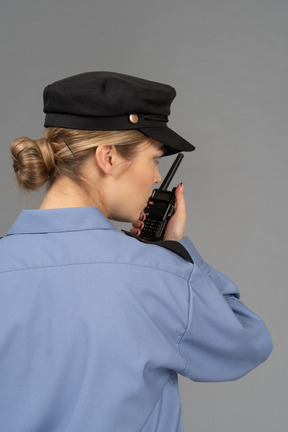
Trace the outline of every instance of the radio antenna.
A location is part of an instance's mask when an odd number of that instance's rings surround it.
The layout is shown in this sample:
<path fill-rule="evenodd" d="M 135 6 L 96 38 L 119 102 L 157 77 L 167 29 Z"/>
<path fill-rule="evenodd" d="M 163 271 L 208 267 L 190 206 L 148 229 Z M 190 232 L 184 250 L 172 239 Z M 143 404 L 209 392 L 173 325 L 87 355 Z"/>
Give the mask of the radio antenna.
<path fill-rule="evenodd" d="M 184 156 L 182 153 L 179 153 L 176 158 L 170 169 L 164 179 L 159 188 L 159 190 L 163 190 L 163 191 L 167 190 L 167 189 L 177 170 Z"/>

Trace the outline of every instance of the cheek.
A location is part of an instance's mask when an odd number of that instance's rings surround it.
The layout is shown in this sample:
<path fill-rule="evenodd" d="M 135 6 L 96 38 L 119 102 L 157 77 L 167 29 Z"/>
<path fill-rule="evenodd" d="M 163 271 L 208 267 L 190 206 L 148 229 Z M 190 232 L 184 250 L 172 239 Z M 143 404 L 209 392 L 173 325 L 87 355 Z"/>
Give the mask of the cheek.
<path fill-rule="evenodd" d="M 117 191 L 111 196 L 110 205 L 110 216 L 112 219 L 124 222 L 135 222 L 139 217 L 141 211 L 145 205 L 143 195 L 135 184 L 127 184 L 122 188 Z"/>
<path fill-rule="evenodd" d="M 141 179 L 136 182 L 135 183 L 135 194 L 139 194 L 137 196 L 137 200 L 145 204 L 149 197 L 151 193 L 153 185 L 154 184 L 153 177 L 146 172 L 141 178 Z"/>
<path fill-rule="evenodd" d="M 157 168 L 156 166 L 155 168 L 154 162 L 152 166 L 150 165 L 144 170 L 143 170 L 141 178 L 139 181 L 141 180 L 143 185 L 143 189 L 145 186 L 149 188 L 149 187 L 153 186 L 155 179 L 155 175 Z"/>

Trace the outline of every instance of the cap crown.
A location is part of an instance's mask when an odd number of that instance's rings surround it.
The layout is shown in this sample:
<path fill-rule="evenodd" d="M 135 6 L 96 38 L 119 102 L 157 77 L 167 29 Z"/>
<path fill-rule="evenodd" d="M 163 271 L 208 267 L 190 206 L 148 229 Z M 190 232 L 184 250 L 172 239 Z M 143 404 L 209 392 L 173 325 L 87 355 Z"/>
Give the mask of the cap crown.
<path fill-rule="evenodd" d="M 107 117 L 124 115 L 134 113 L 162 115 L 170 115 L 170 106 L 176 95 L 175 89 L 168 85 L 146 80 L 132 76 L 111 72 L 88 72 L 63 79 L 47 86 L 44 90 L 44 113 L 58 113 L 96 117 Z"/>
<path fill-rule="evenodd" d="M 175 89 L 168 85 L 123 74 L 112 72 L 97 71 L 84 73 L 66 78 L 49 85 L 44 90 L 44 97 L 45 127 L 55 127 L 90 130 L 124 130 L 137 129 L 147 136 L 155 139 L 165 146 L 166 154 L 171 154 L 183 151 L 192 151 L 195 147 L 171 129 L 167 127 L 168 117 L 170 113 L 170 106 L 176 95 Z"/>

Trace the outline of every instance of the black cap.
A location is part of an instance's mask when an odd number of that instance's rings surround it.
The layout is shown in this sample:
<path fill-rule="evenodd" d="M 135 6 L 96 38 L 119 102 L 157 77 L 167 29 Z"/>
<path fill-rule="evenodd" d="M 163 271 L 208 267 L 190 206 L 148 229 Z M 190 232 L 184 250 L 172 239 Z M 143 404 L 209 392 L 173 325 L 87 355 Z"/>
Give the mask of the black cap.
<path fill-rule="evenodd" d="M 173 154 L 182 151 L 191 151 L 196 148 L 167 126 L 168 118 L 171 104 L 176 95 L 175 89 L 168 85 L 150 81 L 127 75 L 111 72 L 87 72 L 61 80 L 47 86 L 44 90 L 44 97 L 45 127 L 57 127 L 87 130 L 122 130 L 137 129 L 146 135 L 153 138 L 163 144 L 166 148 L 166 154 Z"/>

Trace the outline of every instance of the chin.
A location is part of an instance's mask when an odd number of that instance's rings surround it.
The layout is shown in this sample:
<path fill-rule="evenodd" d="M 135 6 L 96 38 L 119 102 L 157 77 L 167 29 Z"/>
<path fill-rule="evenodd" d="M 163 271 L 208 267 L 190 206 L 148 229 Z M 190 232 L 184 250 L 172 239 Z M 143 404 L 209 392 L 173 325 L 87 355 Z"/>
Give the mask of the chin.
<path fill-rule="evenodd" d="M 114 215 L 109 215 L 109 219 L 119 222 L 130 223 L 136 222 L 139 218 L 140 212 L 138 214 L 133 216 L 131 215 L 118 215 L 120 214 Z"/>
<path fill-rule="evenodd" d="M 142 206 L 131 208 L 133 209 L 126 208 L 124 204 L 121 210 L 117 208 L 116 208 L 110 212 L 109 211 L 108 218 L 110 219 L 118 222 L 131 223 L 135 222 L 139 219 L 140 215 L 143 210 Z"/>

